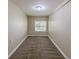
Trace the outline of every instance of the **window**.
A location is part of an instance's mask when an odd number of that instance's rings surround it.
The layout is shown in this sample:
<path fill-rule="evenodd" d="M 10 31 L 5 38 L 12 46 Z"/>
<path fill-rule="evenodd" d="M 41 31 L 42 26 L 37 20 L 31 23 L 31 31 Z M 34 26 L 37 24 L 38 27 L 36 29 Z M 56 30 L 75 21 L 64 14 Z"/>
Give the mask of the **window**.
<path fill-rule="evenodd" d="M 45 32 L 46 30 L 46 21 L 35 21 L 35 31 L 40 32 Z"/>

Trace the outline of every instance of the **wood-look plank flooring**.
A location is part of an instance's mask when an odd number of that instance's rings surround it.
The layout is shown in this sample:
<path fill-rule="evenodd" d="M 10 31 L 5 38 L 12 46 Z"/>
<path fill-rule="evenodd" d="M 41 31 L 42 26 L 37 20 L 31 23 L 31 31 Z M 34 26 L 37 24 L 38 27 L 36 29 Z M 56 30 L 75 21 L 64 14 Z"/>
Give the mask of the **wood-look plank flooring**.
<path fill-rule="evenodd" d="M 9 59 L 65 59 L 62 55 L 54 45 L 47 36 L 31 36 L 27 38 L 15 52 Z"/>

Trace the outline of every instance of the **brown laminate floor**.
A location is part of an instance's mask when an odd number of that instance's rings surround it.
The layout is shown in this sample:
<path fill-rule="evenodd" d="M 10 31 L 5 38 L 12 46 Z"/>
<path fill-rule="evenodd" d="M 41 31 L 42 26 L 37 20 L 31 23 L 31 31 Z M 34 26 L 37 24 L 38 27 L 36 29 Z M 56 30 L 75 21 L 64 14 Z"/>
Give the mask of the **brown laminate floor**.
<path fill-rule="evenodd" d="M 47 36 L 31 36 L 27 38 L 15 52 L 9 59 L 65 59 L 62 55 L 57 49 Z"/>

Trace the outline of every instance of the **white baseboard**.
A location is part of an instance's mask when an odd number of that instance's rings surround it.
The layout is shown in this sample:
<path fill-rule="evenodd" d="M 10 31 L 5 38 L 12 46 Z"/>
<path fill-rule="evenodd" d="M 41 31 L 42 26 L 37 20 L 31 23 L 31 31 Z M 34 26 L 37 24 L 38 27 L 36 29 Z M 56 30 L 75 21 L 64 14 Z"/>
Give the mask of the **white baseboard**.
<path fill-rule="evenodd" d="M 30 36 L 49 36 L 47 35 L 27 35 Z"/>
<path fill-rule="evenodd" d="M 49 38 L 56 47 L 65 58 L 65 59 L 69 59 L 65 54 L 59 47 L 53 40 L 50 35 L 49 37 L 48 35 Z"/>
<path fill-rule="evenodd" d="M 24 41 L 28 36 L 26 37 L 16 46 L 8 56 L 9 59 L 12 55 L 19 47 Z"/>

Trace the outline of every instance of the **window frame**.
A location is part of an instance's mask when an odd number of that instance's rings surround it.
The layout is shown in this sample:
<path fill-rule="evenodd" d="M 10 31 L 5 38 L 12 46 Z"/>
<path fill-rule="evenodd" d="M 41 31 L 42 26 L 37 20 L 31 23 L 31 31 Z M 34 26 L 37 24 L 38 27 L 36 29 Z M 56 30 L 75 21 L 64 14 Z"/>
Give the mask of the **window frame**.
<path fill-rule="evenodd" d="M 35 24 L 34 26 L 35 26 L 34 30 L 35 28 L 35 32 L 46 32 L 47 30 L 47 21 L 41 20 L 36 20 L 34 24 Z M 37 22 L 41 22 L 39 23 L 44 22 L 45 22 L 45 25 L 43 26 L 38 25 L 40 26 L 38 27 L 44 27 L 45 30 L 41 31 L 43 30 L 36 30 L 36 21 Z"/>

